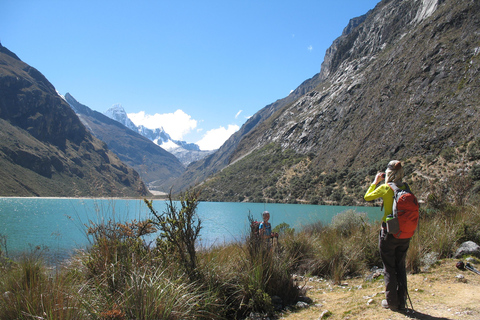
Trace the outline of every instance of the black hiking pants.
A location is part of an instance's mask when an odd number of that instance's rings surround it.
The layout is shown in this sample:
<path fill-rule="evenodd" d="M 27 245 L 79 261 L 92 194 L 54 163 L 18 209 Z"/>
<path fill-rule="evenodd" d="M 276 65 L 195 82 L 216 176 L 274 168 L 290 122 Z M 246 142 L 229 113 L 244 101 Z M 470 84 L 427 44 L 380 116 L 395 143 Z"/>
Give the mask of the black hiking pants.
<path fill-rule="evenodd" d="M 407 251 L 409 247 L 410 239 L 396 239 L 393 235 L 389 234 L 382 228 L 379 239 L 379 248 L 381 257 L 384 267 L 385 292 L 388 305 L 392 308 L 403 308 L 406 306 L 407 280 L 405 263 Z"/>

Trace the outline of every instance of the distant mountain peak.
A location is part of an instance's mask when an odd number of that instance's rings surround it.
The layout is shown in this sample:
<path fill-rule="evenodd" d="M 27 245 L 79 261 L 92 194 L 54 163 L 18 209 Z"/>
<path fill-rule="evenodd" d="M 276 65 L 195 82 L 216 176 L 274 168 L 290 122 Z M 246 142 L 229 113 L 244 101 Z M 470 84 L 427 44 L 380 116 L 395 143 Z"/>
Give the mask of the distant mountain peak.
<path fill-rule="evenodd" d="M 136 125 L 131 121 L 126 112 L 121 104 L 114 104 L 112 107 L 107 110 L 104 114 L 110 118 L 119 122 L 126 126 L 128 128 L 134 131 L 138 131 Z"/>
<path fill-rule="evenodd" d="M 138 133 L 174 155 L 186 166 L 193 161 L 199 160 L 213 152 L 209 151 L 201 151 L 198 145 L 194 143 L 188 143 L 184 141 L 173 140 L 167 132 L 162 127 L 153 129 L 148 128 L 142 125 L 137 126 L 133 123 L 124 109 L 120 104 L 115 104 L 104 113 L 104 115 L 122 124 L 131 130 Z"/>

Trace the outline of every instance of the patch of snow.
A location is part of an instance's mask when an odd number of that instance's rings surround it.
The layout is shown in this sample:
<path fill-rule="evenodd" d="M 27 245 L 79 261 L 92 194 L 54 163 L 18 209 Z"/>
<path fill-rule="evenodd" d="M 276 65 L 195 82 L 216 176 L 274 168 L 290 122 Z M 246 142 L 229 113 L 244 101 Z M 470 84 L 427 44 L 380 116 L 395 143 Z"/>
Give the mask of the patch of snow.
<path fill-rule="evenodd" d="M 422 0 L 422 4 L 418 11 L 416 16 L 414 20 L 415 23 L 418 23 L 425 19 L 429 17 L 434 13 L 437 8 L 438 2 L 438 0 Z"/>
<path fill-rule="evenodd" d="M 168 151 L 170 151 L 179 147 L 179 145 L 178 145 L 171 140 L 168 140 L 159 146 Z M 157 144 L 158 144 L 158 139 L 154 142 Z"/>
<path fill-rule="evenodd" d="M 60 94 L 60 93 L 57 89 L 56 91 L 57 95 L 61 97 L 65 102 L 66 100 L 65 98 L 64 95 Z"/>

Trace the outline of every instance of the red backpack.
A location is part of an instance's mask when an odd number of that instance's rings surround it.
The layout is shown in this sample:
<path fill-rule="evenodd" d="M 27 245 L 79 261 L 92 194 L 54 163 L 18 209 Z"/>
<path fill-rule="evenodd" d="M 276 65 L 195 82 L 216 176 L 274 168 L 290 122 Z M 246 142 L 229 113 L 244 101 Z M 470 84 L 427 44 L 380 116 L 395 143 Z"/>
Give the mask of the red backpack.
<path fill-rule="evenodd" d="M 405 182 L 406 190 L 397 187 L 395 183 L 388 183 L 394 194 L 393 213 L 386 218 L 387 222 L 387 231 L 392 234 L 395 238 L 404 239 L 411 238 L 413 235 L 418 225 L 419 215 L 419 204 L 416 197 L 411 191 L 408 185 Z"/>
<path fill-rule="evenodd" d="M 259 237 L 259 226 L 262 222 L 263 221 L 259 221 L 251 220 L 250 222 L 250 226 L 251 230 L 250 231 L 252 236 L 257 237 Z"/>

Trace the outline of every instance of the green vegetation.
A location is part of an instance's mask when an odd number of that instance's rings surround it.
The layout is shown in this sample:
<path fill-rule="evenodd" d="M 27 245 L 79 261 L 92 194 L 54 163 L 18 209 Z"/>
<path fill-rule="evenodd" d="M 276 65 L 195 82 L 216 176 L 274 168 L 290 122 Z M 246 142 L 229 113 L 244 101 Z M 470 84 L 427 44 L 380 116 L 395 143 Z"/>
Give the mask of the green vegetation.
<path fill-rule="evenodd" d="M 369 205 L 363 199 L 363 195 L 378 171 L 384 171 L 390 159 L 384 159 L 360 168 L 348 167 L 338 170 L 326 170 L 316 162 L 314 154 L 300 154 L 288 149 L 284 150 L 279 145 L 270 144 L 265 147 L 255 151 L 227 167 L 202 184 L 200 198 L 203 201 L 297 203 L 340 205 Z M 406 174 L 407 181 L 419 199 L 426 202 L 431 201 L 440 192 L 442 198 L 446 198 L 457 205 L 461 205 L 470 197 L 477 198 L 480 191 L 480 139 L 476 139 L 458 148 L 445 148 L 436 156 L 416 157 L 402 160 Z M 444 186 L 446 190 L 436 190 Z"/>
<path fill-rule="evenodd" d="M 359 171 L 342 170 L 329 173 L 322 172 L 312 161 L 313 155 L 305 155 L 296 153 L 292 150 L 283 150 L 279 145 L 271 144 L 256 151 L 226 168 L 202 185 L 201 199 L 208 201 L 234 201 L 292 203 L 307 203 L 316 204 L 335 203 L 345 205 L 354 204 L 356 198 L 362 198 L 363 188 L 363 181 L 370 170 L 370 168 Z M 378 167 L 374 166 L 374 173 Z"/>

